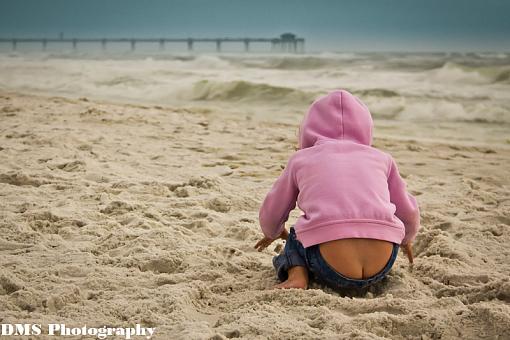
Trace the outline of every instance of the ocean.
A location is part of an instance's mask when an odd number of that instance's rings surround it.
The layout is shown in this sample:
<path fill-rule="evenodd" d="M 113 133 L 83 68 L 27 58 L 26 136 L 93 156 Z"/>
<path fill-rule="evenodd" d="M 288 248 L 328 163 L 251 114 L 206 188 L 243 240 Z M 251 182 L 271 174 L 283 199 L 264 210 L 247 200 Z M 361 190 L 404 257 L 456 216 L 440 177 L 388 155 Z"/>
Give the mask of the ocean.
<path fill-rule="evenodd" d="M 395 126 L 403 129 L 410 124 L 427 124 L 431 127 L 430 135 L 413 137 L 448 138 L 448 129 L 466 129 L 465 140 L 509 143 L 510 121 L 510 53 L 324 53 L 290 54 L 235 53 L 215 54 L 207 53 L 199 54 L 159 52 L 119 53 L 71 51 L 27 52 L 4 51 L 0 56 L 0 90 L 77 98 L 86 97 L 91 99 L 159 106 L 189 106 L 246 115 L 248 119 L 280 119 L 284 121 L 296 121 L 298 115 L 302 115 L 316 97 L 338 88 L 346 89 L 357 95 L 367 104 L 376 120 L 380 121 L 381 133 Z"/>

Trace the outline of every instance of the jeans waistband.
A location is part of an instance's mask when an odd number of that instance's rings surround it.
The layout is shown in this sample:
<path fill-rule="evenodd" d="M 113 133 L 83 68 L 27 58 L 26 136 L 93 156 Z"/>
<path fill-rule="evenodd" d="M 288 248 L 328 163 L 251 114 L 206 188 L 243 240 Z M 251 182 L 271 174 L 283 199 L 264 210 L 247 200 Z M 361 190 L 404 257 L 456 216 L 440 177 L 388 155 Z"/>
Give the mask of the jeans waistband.
<path fill-rule="evenodd" d="M 395 261 L 398 254 L 399 246 L 397 243 L 393 243 L 393 247 L 391 255 L 388 261 L 385 266 L 381 271 L 374 275 L 368 278 L 364 279 L 355 279 L 349 278 L 339 273 L 327 263 L 321 255 L 319 249 L 319 245 L 317 245 L 307 248 L 307 255 L 314 256 L 321 266 L 328 268 L 333 273 L 340 279 L 346 283 L 350 283 L 355 286 L 364 286 L 374 282 L 378 281 L 384 277 L 391 269 Z"/>

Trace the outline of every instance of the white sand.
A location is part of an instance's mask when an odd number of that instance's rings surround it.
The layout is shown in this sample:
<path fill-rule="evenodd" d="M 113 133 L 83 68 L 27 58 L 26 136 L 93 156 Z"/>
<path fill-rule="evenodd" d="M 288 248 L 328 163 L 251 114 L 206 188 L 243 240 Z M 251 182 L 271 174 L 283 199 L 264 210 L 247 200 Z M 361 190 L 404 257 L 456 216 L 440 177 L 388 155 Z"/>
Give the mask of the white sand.
<path fill-rule="evenodd" d="M 296 124 L 261 122 L 198 108 L 146 107 L 0 92 L 0 322 L 5 323 L 65 323 L 69 326 L 128 326 L 136 323 L 156 327 L 156 339 L 222 339 L 227 338 L 266 339 L 331 339 L 346 338 L 369 339 L 510 339 L 510 245 L 509 145 L 500 144 L 462 143 L 455 138 L 462 131 L 451 129 L 452 142 L 407 137 L 398 126 L 376 129 L 376 146 L 394 155 L 411 191 L 418 197 L 422 212 L 422 228 L 415 245 L 415 266 L 411 271 L 402 253 L 387 279 L 364 297 L 344 297 L 315 285 L 310 290 L 266 291 L 277 281 L 270 261 L 276 245 L 259 254 L 252 247 L 261 235 L 257 219 L 259 204 L 293 151 Z M 414 126 L 414 135 L 427 134 Z"/>

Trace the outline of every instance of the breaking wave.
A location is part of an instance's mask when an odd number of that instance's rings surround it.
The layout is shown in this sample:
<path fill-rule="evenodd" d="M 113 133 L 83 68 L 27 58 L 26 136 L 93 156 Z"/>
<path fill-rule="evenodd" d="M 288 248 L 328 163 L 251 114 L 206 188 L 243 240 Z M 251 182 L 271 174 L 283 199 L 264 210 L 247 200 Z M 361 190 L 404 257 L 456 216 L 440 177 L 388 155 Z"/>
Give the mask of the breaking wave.
<path fill-rule="evenodd" d="M 468 81 L 474 83 L 510 83 L 510 65 L 492 66 L 469 66 L 452 62 L 445 62 L 442 66 L 431 71 L 432 72 L 432 76 L 439 80 L 450 82 Z"/>
<path fill-rule="evenodd" d="M 370 89 L 362 90 L 352 91 L 353 93 L 362 97 L 368 96 L 381 97 L 385 98 L 386 97 L 397 97 L 401 95 L 397 92 L 392 90 L 377 88 L 373 88 L 375 89 Z"/>
<path fill-rule="evenodd" d="M 287 87 L 275 86 L 263 83 L 255 83 L 242 80 L 222 82 L 206 80 L 201 80 L 194 84 L 189 95 L 189 99 L 194 100 L 206 100 L 256 102 L 264 103 L 265 102 L 281 102 L 300 105 L 302 104 L 309 105 L 318 94 Z"/>
<path fill-rule="evenodd" d="M 284 57 L 273 57 L 262 59 L 250 59 L 241 61 L 242 65 L 246 67 L 287 70 L 307 70 L 327 68 L 338 66 L 340 62 L 344 63 L 348 62 L 345 60 L 341 61 L 337 59 L 310 56 L 306 57 L 297 57 L 288 56 Z"/>

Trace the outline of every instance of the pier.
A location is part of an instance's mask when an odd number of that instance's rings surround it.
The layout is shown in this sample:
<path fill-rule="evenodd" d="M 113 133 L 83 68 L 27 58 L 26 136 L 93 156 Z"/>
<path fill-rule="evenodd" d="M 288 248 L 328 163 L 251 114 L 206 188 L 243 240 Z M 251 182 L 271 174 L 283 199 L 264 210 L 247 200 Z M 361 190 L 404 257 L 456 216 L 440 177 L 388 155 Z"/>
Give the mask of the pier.
<path fill-rule="evenodd" d="M 285 33 L 275 38 L 231 38 L 227 37 L 219 38 L 67 38 L 61 33 L 58 38 L 0 38 L 0 43 L 10 43 L 13 50 L 17 49 L 18 44 L 27 43 L 40 43 L 44 51 L 50 43 L 67 43 L 72 44 L 73 49 L 77 49 L 80 43 L 99 43 L 103 49 L 107 49 L 107 43 L 125 43 L 129 45 L 131 50 L 134 51 L 138 43 L 156 43 L 162 51 L 167 44 L 172 43 L 180 43 L 187 46 L 188 51 L 193 51 L 195 44 L 202 43 L 214 43 L 217 52 L 222 52 L 222 44 L 233 43 L 240 43 L 244 45 L 244 52 L 250 52 L 250 44 L 255 43 L 269 43 L 271 52 L 303 53 L 305 40 L 291 33 Z"/>

